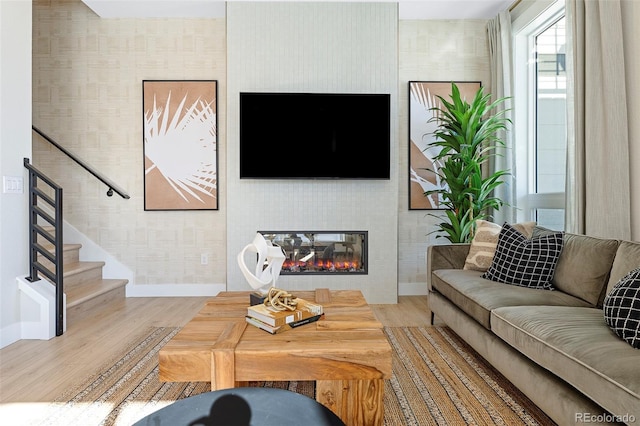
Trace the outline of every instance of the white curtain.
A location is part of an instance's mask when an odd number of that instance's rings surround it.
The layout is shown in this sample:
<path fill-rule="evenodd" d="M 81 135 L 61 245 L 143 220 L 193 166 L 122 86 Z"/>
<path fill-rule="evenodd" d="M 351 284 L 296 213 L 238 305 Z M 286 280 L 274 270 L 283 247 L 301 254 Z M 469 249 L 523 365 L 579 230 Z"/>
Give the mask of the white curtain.
<path fill-rule="evenodd" d="M 566 231 L 608 238 L 631 239 L 630 171 L 629 133 L 627 109 L 627 80 L 633 78 L 625 74 L 625 41 L 623 35 L 623 20 L 621 0 L 566 0 L 567 29 L 570 41 L 567 47 L 568 95 L 568 143 L 566 203 Z"/>
<path fill-rule="evenodd" d="M 512 44 L 511 17 L 509 11 L 504 11 L 487 23 L 487 32 L 489 48 L 490 66 L 490 88 L 492 95 L 492 101 L 502 98 L 510 98 L 500 105 L 499 109 L 506 110 L 506 117 L 512 120 L 512 95 L 513 91 L 512 76 Z M 512 134 L 512 125 L 509 124 L 506 131 L 500 133 L 499 137 L 505 142 L 505 147 L 497 147 L 495 156 L 489 164 L 488 172 L 492 173 L 498 170 L 509 170 L 511 175 L 503 180 L 506 182 L 497 189 L 495 195 L 504 201 L 506 205 L 499 210 L 493 212 L 493 221 L 500 224 L 504 222 L 514 223 L 516 219 L 516 186 L 514 180 L 516 175 L 515 164 L 515 151 Z"/>

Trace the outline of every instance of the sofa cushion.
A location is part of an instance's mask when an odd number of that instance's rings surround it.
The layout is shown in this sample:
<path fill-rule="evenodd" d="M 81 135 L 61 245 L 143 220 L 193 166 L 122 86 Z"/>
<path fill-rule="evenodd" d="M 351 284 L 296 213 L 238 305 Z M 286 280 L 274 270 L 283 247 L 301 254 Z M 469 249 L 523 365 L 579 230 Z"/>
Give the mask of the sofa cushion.
<path fill-rule="evenodd" d="M 494 281 L 537 289 L 552 289 L 551 281 L 563 244 L 563 232 L 551 233 L 529 239 L 510 225 L 505 223 L 499 235 L 496 251 L 490 267 L 482 277 Z"/>
<path fill-rule="evenodd" d="M 632 270 L 640 267 L 640 242 L 621 241 L 617 249 L 611 270 L 606 292 L 608 294 L 619 281 Z"/>
<path fill-rule="evenodd" d="M 493 332 L 517 350 L 569 383 L 614 414 L 619 415 L 633 415 L 636 419 L 640 418 L 640 352 L 617 337 L 604 322 L 602 310 L 594 308 L 543 306 L 501 307 L 492 311 L 491 320 Z"/>
<path fill-rule="evenodd" d="M 590 306 L 587 302 L 562 292 L 552 291 L 544 291 L 523 287 L 506 285 L 481 278 L 481 272 L 476 271 L 453 269 L 441 269 L 433 272 L 431 281 L 433 289 L 441 294 L 487 329 L 491 329 L 490 318 L 491 310 L 499 307 L 508 306 L 535 305 L 578 306 Z"/>
<path fill-rule="evenodd" d="M 618 282 L 604 300 L 604 317 L 607 324 L 614 332 L 617 335 L 636 349 L 640 349 L 640 268 L 632 271 Z"/>
<path fill-rule="evenodd" d="M 483 272 L 488 270 L 494 257 L 499 236 L 502 226 L 485 220 L 478 220 L 477 225 L 463 269 L 474 270 Z M 529 239 L 537 222 L 524 222 L 511 225 Z"/>
<path fill-rule="evenodd" d="M 578 234 L 565 233 L 562 252 L 560 254 L 552 282 L 554 288 L 580 298 L 588 302 L 593 306 L 601 306 L 604 295 L 604 291 L 619 243 L 617 240 L 597 238 Z M 533 232 L 534 237 L 554 232 L 536 225 Z M 628 268 L 626 272 L 632 269 Z"/>

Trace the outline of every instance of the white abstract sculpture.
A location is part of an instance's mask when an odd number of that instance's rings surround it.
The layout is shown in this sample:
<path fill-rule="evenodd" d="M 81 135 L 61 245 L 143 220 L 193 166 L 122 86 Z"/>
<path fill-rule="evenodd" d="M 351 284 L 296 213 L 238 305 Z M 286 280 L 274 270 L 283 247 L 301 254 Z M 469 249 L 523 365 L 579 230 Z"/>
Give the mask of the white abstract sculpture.
<path fill-rule="evenodd" d="M 271 242 L 266 240 L 262 234 L 257 233 L 252 243 L 246 245 L 238 255 L 237 260 L 241 271 L 252 288 L 263 294 L 267 293 L 266 287 L 270 286 L 274 287 L 285 259 L 285 255 L 280 247 L 274 246 Z M 258 255 L 257 263 L 255 267 L 255 275 L 250 271 L 245 261 L 245 254 L 247 251 L 257 253 Z"/>

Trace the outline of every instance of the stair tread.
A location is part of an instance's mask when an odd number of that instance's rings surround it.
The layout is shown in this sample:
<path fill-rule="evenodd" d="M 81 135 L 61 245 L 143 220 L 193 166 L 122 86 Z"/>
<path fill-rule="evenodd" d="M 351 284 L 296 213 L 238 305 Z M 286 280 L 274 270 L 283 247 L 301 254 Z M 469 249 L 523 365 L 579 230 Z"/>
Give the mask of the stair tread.
<path fill-rule="evenodd" d="M 126 279 L 100 279 L 84 283 L 79 286 L 65 290 L 67 301 L 67 309 L 73 307 L 117 288 L 125 286 L 129 281 Z"/>

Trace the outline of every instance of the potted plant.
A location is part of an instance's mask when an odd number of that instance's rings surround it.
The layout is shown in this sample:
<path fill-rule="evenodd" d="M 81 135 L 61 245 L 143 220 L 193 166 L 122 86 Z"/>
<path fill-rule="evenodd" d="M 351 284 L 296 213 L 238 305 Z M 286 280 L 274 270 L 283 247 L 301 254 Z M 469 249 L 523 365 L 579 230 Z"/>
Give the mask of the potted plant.
<path fill-rule="evenodd" d="M 507 98 L 502 98 L 490 103 L 490 95 L 484 94 L 482 86 L 476 93 L 471 104 L 461 98 L 460 91 L 453 82 L 450 102 L 438 95 L 441 105 L 430 109 L 435 113 L 429 121 L 435 120 L 439 125 L 433 133 L 434 139 L 428 146 L 441 149 L 433 161 L 440 166 L 431 171 L 437 174 L 443 186 L 437 189 L 426 191 L 425 196 L 437 194 L 442 205 L 447 209 L 445 221 L 438 224 L 438 230 L 433 232 L 445 232 L 443 236 L 453 243 L 469 243 L 473 237 L 476 221 L 489 218 L 491 209 L 498 209 L 505 203 L 494 195 L 494 190 L 503 183 L 502 178 L 510 173 L 505 170 L 498 170 L 491 174 L 487 173 L 483 174 L 483 166 L 492 157 L 496 155 L 496 147 L 505 145 L 498 135 L 499 130 L 504 130 L 510 121 L 505 115 L 505 110 L 493 112 Z"/>

